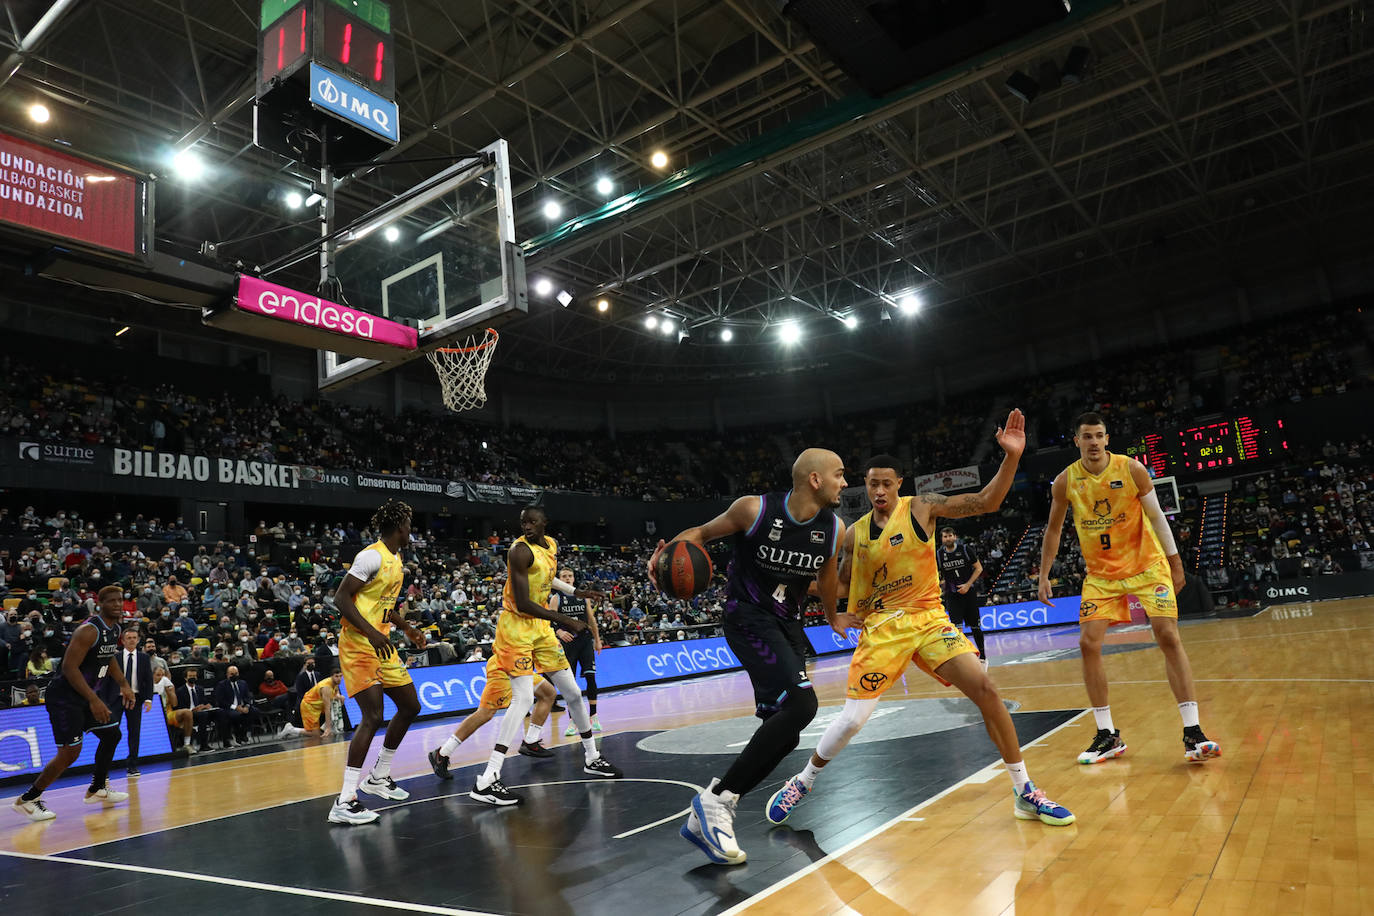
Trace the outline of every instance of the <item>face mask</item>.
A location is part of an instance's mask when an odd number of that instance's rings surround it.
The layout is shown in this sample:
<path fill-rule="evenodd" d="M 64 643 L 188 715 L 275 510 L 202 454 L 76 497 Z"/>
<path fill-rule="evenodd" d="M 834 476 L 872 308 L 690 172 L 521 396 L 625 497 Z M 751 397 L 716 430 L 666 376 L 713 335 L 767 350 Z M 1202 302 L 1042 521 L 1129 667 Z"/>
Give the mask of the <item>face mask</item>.
<path fill-rule="evenodd" d="M 64 623 L 70 623 L 73 619 L 71 615 L 63 615 L 62 619 Z"/>
<path fill-rule="evenodd" d="M 165 610 L 161 612 L 161 617 L 165 619 L 170 617 L 170 611 Z"/>
<path fill-rule="evenodd" d="M 239 680 L 239 675 L 234 674 L 230 675 L 228 679 L 232 682 Z"/>
<path fill-rule="evenodd" d="M 193 685 L 197 683 L 197 678 L 188 677 L 185 682 L 189 685 Z"/>
<path fill-rule="evenodd" d="M 51 637 L 54 635 L 54 631 L 50 629 L 46 630 L 45 631 L 45 637 Z"/>

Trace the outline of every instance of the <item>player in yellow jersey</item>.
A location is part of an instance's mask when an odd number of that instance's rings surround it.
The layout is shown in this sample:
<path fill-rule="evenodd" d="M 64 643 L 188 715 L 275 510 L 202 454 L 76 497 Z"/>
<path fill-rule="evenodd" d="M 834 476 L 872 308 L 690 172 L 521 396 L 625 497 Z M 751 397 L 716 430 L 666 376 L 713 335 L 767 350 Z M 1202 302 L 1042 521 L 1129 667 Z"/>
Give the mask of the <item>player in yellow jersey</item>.
<path fill-rule="evenodd" d="M 1079 756 L 1079 763 L 1091 764 L 1118 757 L 1128 749 L 1112 721 L 1102 643 L 1108 626 L 1130 621 L 1129 597 L 1134 595 L 1146 610 L 1156 641 L 1164 655 L 1167 676 L 1183 719 L 1185 759 L 1193 763 L 1220 755 L 1220 746 L 1203 735 L 1189 660 L 1178 631 L 1176 593 L 1185 586 L 1184 569 L 1168 523 L 1145 467 L 1138 461 L 1108 451 L 1109 438 L 1103 416 L 1091 412 L 1080 415 L 1074 423 L 1074 439 L 1081 457 L 1055 478 L 1052 487 L 1052 505 L 1042 547 L 1039 581 L 1039 600 L 1051 603 L 1050 571 L 1058 551 L 1063 523 L 1070 505 L 1087 571 L 1080 604 L 1080 645 L 1085 683 L 1098 728 L 1090 747 Z"/>
<path fill-rule="evenodd" d="M 822 769 L 857 735 L 876 708 L 882 694 L 903 674 L 909 661 L 944 684 L 955 686 L 979 707 L 989 736 L 1000 753 L 1014 786 L 1013 815 L 1057 826 L 1074 823 L 1074 815 L 1045 796 L 1029 778 L 1011 716 L 983 667 L 972 644 L 952 622 L 943 608 L 935 541 L 936 517 L 959 518 L 996 511 L 1009 491 L 1025 444 L 1024 419 L 1020 410 L 1013 410 L 995 437 L 1006 454 L 996 475 L 980 492 L 947 497 L 938 493 L 898 496 L 903 480 L 897 458 L 879 454 L 866 464 L 865 485 L 872 510 L 847 529 L 840 557 L 839 579 L 849 594 L 848 611 L 831 623 L 840 632 L 848 625 L 860 628 L 859 644 L 850 661 L 846 706 L 825 731 L 804 771 L 789 779 L 770 799 L 764 813 L 770 822 L 780 825 L 811 790 Z"/>
<path fill-rule="evenodd" d="M 462 743 L 494 717 L 496 713 L 509 707 L 512 699 L 511 680 L 494 655 L 487 663 L 485 671 L 486 681 L 477 709 L 465 718 L 441 747 L 429 752 L 428 758 L 435 775 L 442 779 L 452 779 L 449 769 L 451 757 Z M 522 755 L 540 758 L 554 757 L 553 752 L 543 746 L 540 735 L 554 704 L 556 692 L 546 679 L 536 674 L 533 679 L 535 700 L 529 717 L 531 723 L 519 750 Z M 497 798 L 497 805 L 517 804 L 519 800 L 513 796 L 510 800 Z"/>
<path fill-rule="evenodd" d="M 330 813 L 329 822 L 354 825 L 372 822 L 379 816 L 357 802 L 357 790 L 395 801 L 409 797 L 390 777 L 390 761 L 421 706 L 412 680 L 388 638 L 392 625 L 402 628 L 416 648 L 425 648 L 425 634 L 406 621 L 396 608 L 404 580 L 404 566 L 399 553 L 410 541 L 412 509 L 404 502 L 390 499 L 375 512 L 371 522 L 380 539 L 356 555 L 334 598 L 343 618 L 338 644 L 340 665 L 346 691 L 359 704 L 361 715 L 348 750 L 342 790 Z M 362 768 L 373 737 L 382 723 L 384 695 L 395 705 L 377 760 L 367 778 L 361 779 Z"/>
<path fill-rule="evenodd" d="M 300 704 L 300 715 L 303 727 L 298 729 L 290 725 L 284 726 L 282 737 L 293 737 L 318 734 L 322 737 L 331 737 L 333 733 L 333 722 L 334 704 L 341 704 L 343 699 L 342 686 L 342 672 L 335 668 L 330 677 L 318 681 L 303 697 Z"/>
<path fill-rule="evenodd" d="M 547 608 L 551 589 L 578 598 L 605 598 L 602 592 L 577 589 L 557 579 L 557 543 L 545 533 L 547 518 L 540 507 L 527 507 L 520 516 L 522 535 L 509 549 L 502 609 L 497 625 L 492 657 L 510 679 L 512 699 L 499 728 L 496 744 L 484 773 L 476 779 L 471 798 L 495 805 L 516 805 L 522 800 L 509 791 L 499 779 L 509 745 L 514 741 L 534 700 L 533 674 L 537 670 L 550 680 L 565 699 L 569 713 L 578 729 L 585 754 L 584 773 L 596 776 L 619 779 L 623 773 L 603 757 L 597 749 L 585 703 L 549 621 L 555 621 L 576 633 L 586 628 L 586 622 Z"/>

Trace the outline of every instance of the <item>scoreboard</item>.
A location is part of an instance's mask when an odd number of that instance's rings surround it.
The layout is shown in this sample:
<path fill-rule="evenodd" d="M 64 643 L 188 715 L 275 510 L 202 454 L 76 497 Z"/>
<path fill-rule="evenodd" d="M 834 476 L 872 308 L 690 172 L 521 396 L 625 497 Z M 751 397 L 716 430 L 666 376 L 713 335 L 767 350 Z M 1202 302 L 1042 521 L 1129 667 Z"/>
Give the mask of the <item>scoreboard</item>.
<path fill-rule="evenodd" d="M 1289 448 L 1283 419 L 1276 416 L 1245 414 L 1172 430 L 1148 433 L 1134 439 L 1121 451 L 1143 463 L 1155 477 L 1177 474 L 1193 474 L 1236 470 L 1284 455 Z"/>

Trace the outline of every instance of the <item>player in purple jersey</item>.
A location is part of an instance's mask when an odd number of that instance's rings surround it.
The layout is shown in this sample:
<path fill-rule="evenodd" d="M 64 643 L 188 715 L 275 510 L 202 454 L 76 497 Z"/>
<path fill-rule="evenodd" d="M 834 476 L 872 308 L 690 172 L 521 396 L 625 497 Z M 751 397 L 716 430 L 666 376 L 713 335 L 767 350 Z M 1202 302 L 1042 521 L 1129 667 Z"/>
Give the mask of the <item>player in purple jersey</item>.
<path fill-rule="evenodd" d="M 727 598 L 723 628 L 728 645 L 749 675 L 761 724 L 726 773 L 695 798 L 681 835 L 699 847 L 713 863 L 735 865 L 747 861 L 734 836 L 733 819 L 738 798 L 761 783 L 798 744 L 800 735 L 814 717 L 818 704 L 804 665 L 806 643 L 801 617 L 809 586 L 815 581 L 827 620 L 839 633 L 858 622 L 837 612 L 837 551 L 846 530 L 843 521 L 833 512 L 846 485 L 842 460 L 832 451 L 815 448 L 804 450 L 793 465 L 791 491 L 738 498 L 725 513 L 701 526 L 690 528 L 675 537 L 701 545 L 733 535 L 733 557 L 728 570 Z M 651 580 L 665 542 L 661 541 L 649 563 Z"/>

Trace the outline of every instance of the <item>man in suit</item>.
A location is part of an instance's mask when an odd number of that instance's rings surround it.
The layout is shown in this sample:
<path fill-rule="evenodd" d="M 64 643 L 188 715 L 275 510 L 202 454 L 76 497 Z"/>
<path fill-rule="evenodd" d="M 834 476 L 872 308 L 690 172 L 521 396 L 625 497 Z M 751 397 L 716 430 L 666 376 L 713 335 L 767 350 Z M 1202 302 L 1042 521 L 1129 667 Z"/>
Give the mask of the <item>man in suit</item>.
<path fill-rule="evenodd" d="M 208 727 L 211 722 L 215 724 L 220 741 L 226 746 L 230 740 L 227 711 L 211 704 L 205 689 L 198 684 L 199 671 L 193 668 L 186 673 L 184 684 L 177 689 L 178 708 L 186 708 L 192 711 L 200 751 L 207 751 L 211 745 L 211 739 L 208 734 Z"/>
<path fill-rule="evenodd" d="M 230 665 L 227 670 L 225 679 L 216 685 L 214 696 L 215 706 L 224 711 L 228 726 L 232 730 L 233 740 L 240 744 L 246 744 L 249 729 L 254 719 L 262 714 L 252 704 L 251 692 L 247 682 L 240 678 L 237 665 Z"/>
<path fill-rule="evenodd" d="M 122 647 L 117 654 L 117 662 L 136 697 L 135 705 L 125 713 L 126 732 L 128 740 L 127 775 L 130 779 L 140 776 L 138 766 L 138 752 L 141 734 L 141 714 L 150 707 L 153 694 L 152 666 L 149 656 L 138 649 L 138 633 L 136 628 L 130 627 L 121 634 Z"/>
<path fill-rule="evenodd" d="M 316 658 L 312 657 L 307 657 L 294 683 L 292 692 L 293 700 L 292 719 L 299 721 L 299 706 L 301 701 L 312 688 L 317 684 L 320 679 L 316 666 Z"/>

